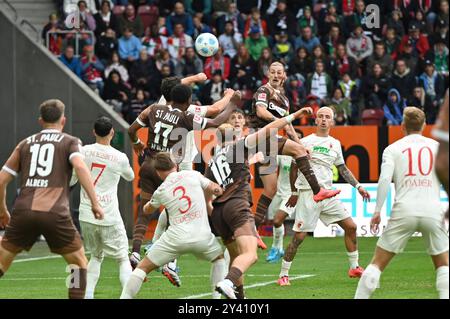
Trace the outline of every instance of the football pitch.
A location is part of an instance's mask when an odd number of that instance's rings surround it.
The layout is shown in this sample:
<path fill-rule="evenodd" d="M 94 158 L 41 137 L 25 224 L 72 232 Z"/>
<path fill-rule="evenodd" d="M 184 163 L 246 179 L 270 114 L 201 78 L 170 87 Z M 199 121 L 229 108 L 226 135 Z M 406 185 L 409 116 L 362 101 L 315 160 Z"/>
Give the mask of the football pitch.
<path fill-rule="evenodd" d="M 245 278 L 246 294 L 249 299 L 348 299 L 353 297 L 357 284 L 357 279 L 351 279 L 347 277 L 348 263 L 342 238 L 307 238 L 293 263 L 290 273 L 291 286 L 281 288 L 275 284 L 280 270 L 280 263 L 270 264 L 265 261 L 267 251 L 259 251 L 259 260 L 249 271 Z M 0 299 L 67 299 L 65 263 L 61 257 L 50 254 L 45 242 L 38 242 L 29 253 L 22 253 L 0 281 Z M 380 287 L 372 297 L 385 299 L 396 298 L 417 299 L 438 298 L 435 288 L 435 272 L 430 258 L 426 255 L 422 239 L 417 237 L 411 239 L 404 253 L 396 257 L 381 277 Z M 210 298 L 210 263 L 197 260 L 192 255 L 180 257 L 179 263 L 182 287 L 173 287 L 167 279 L 157 272 L 150 274 L 137 297 L 143 299 Z M 118 267 L 115 261 L 105 257 L 95 297 L 101 299 L 115 299 L 120 296 L 121 288 L 118 276 Z M 375 248 L 376 238 L 359 238 L 360 265 L 364 267 L 368 264 Z M 271 238 L 264 238 L 266 243 L 271 243 Z M 285 239 L 286 245 L 290 237 Z"/>

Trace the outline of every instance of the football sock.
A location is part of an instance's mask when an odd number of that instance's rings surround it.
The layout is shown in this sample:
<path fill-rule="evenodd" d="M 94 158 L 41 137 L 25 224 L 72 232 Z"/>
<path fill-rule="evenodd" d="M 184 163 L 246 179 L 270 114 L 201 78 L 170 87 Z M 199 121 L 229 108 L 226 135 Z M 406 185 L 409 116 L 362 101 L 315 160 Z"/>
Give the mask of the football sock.
<path fill-rule="evenodd" d="M 154 243 L 158 240 L 165 231 L 167 228 L 167 214 L 166 210 L 163 210 L 160 214 L 158 220 L 154 233 L 154 235 L 152 241 Z"/>
<path fill-rule="evenodd" d="M 354 299 L 369 299 L 371 295 L 375 290 L 378 287 L 381 274 L 381 272 L 377 266 L 373 264 L 368 265 L 360 279 L 357 288 Z"/>
<path fill-rule="evenodd" d="M 128 258 L 124 258 L 126 259 L 119 260 L 119 276 L 122 288 L 125 287 L 125 286 L 131 275 L 133 270 L 129 261 Z"/>
<path fill-rule="evenodd" d="M 282 260 L 280 275 L 280 278 L 284 276 L 288 276 L 289 274 L 289 272 L 292 262 L 288 262 L 283 259 Z"/>
<path fill-rule="evenodd" d="M 86 290 L 87 278 L 87 269 L 81 268 L 75 268 L 71 269 L 71 277 L 73 278 L 73 282 L 69 283 L 71 284 L 70 288 L 68 288 L 68 293 L 69 299 L 84 299 Z"/>
<path fill-rule="evenodd" d="M 94 292 L 100 275 L 101 267 L 101 266 L 103 259 L 102 259 L 92 256 L 88 264 L 87 271 L 87 279 L 86 290 L 85 299 L 93 299 L 94 297 Z"/>
<path fill-rule="evenodd" d="M 134 227 L 133 233 L 132 252 L 136 252 L 140 254 L 140 251 L 145 234 L 147 230 L 148 224 L 150 223 L 151 217 L 153 214 L 144 215 L 143 210 L 143 204 L 145 204 L 141 202 L 139 206 L 138 213 L 138 217 L 136 223 Z"/>
<path fill-rule="evenodd" d="M 231 267 L 226 277 L 224 278 L 229 280 L 234 284 L 232 285 L 237 286 L 237 284 L 239 280 L 242 275 L 242 271 L 240 270 L 236 267 Z"/>
<path fill-rule="evenodd" d="M 213 299 L 219 299 L 221 298 L 221 294 L 215 290 L 217 283 L 223 280 L 224 280 L 225 277 L 227 273 L 227 265 L 225 259 L 222 258 L 213 262 L 211 266 L 210 281 L 211 279 L 212 293 Z"/>
<path fill-rule="evenodd" d="M 177 266 L 177 259 L 174 259 L 174 260 L 168 263 L 169 268 L 173 270 L 175 270 Z"/>
<path fill-rule="evenodd" d="M 239 299 L 245 299 L 244 288 L 244 286 L 242 285 L 236 287 L 236 298 Z"/>
<path fill-rule="evenodd" d="M 262 194 L 259 199 L 257 204 L 256 213 L 254 217 L 255 219 L 255 223 L 256 227 L 257 227 L 264 222 L 266 214 L 272 200 L 272 199 Z"/>
<path fill-rule="evenodd" d="M 298 158 L 296 160 L 297 167 L 304 176 L 312 190 L 313 191 L 314 195 L 320 192 L 320 186 L 314 173 L 310 165 L 310 163 L 306 155 Z"/>
<path fill-rule="evenodd" d="M 276 248 L 280 250 L 283 249 L 283 240 L 285 232 L 284 224 L 283 224 L 279 227 L 273 227 L 273 242 L 272 247 Z"/>
<path fill-rule="evenodd" d="M 439 298 L 442 299 L 449 299 L 449 266 L 442 266 L 436 269 L 436 287 L 439 294 Z"/>
<path fill-rule="evenodd" d="M 146 272 L 138 268 L 136 268 L 132 273 L 128 281 L 123 289 L 120 299 L 133 299 L 139 291 L 146 276 Z"/>
<path fill-rule="evenodd" d="M 358 250 L 351 252 L 347 252 L 347 254 L 349 262 L 350 268 L 353 269 L 357 268 L 359 265 L 358 261 L 359 259 L 359 255 Z"/>

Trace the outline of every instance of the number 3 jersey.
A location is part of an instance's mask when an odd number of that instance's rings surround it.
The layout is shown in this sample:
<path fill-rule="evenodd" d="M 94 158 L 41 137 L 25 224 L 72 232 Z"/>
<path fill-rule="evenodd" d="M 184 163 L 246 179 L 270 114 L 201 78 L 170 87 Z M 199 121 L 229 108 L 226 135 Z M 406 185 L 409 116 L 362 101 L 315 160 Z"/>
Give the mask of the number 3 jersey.
<path fill-rule="evenodd" d="M 81 143 L 79 139 L 56 130 L 44 130 L 39 133 L 31 136 L 19 143 L 2 169 L 16 177 L 20 172 L 20 192 L 14 204 L 14 210 L 30 210 L 35 211 L 50 212 L 58 214 L 70 214 L 69 205 L 69 184 L 72 173 L 71 159 L 76 156 L 81 156 Z"/>
<path fill-rule="evenodd" d="M 85 191 L 81 188 L 80 199 L 80 205 L 79 209 L 80 213 L 79 220 L 93 224 L 105 226 L 110 226 L 122 223 L 122 219 L 120 214 L 119 205 L 117 194 L 117 188 L 121 177 L 128 181 L 134 180 L 134 173 L 129 163 L 128 157 L 123 153 L 110 146 L 95 143 L 82 147 L 82 153 L 84 156 L 84 160 L 91 172 L 91 176 L 95 186 L 95 190 L 98 201 L 104 210 L 104 219 L 100 220 L 95 219 L 91 209 L 91 203 Z M 75 174 L 72 183 L 76 177 Z"/>
<path fill-rule="evenodd" d="M 211 234 L 204 195 L 204 191 L 211 182 L 197 171 L 181 171 L 169 174 L 165 180 L 154 193 L 150 201 L 151 205 L 155 207 L 164 206 L 168 214 L 170 227 L 166 231 L 170 236 L 170 238 L 174 238 L 182 242 L 187 243 L 210 238 Z"/>

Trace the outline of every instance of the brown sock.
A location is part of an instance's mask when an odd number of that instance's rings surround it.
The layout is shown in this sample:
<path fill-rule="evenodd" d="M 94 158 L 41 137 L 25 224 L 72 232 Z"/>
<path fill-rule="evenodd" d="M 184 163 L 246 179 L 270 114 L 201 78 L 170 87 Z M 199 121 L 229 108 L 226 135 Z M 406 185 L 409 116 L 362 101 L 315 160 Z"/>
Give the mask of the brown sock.
<path fill-rule="evenodd" d="M 300 171 L 305 177 L 312 190 L 314 194 L 316 194 L 320 192 L 320 186 L 314 173 L 314 172 L 311 167 L 308 158 L 305 156 L 296 159 L 296 163 Z"/>
<path fill-rule="evenodd" d="M 69 299 L 84 299 L 87 281 L 87 269 L 81 268 L 77 268 L 79 269 L 72 269 L 71 271 L 71 275 L 73 279 L 70 283 L 70 284 L 74 286 L 72 289 L 72 287 L 68 289 Z"/>
<path fill-rule="evenodd" d="M 235 267 L 231 267 L 229 271 L 229 272 L 225 278 L 225 279 L 229 279 L 236 287 L 239 279 L 242 275 L 242 271 Z"/>
<path fill-rule="evenodd" d="M 145 215 L 143 213 L 143 207 L 146 203 L 142 203 L 139 207 L 138 213 L 138 217 L 136 223 L 134 227 L 133 233 L 132 252 L 136 252 L 140 254 L 141 247 L 150 221 L 153 214 Z"/>
<path fill-rule="evenodd" d="M 244 288 L 244 286 L 242 285 L 238 286 L 237 285 L 236 290 L 237 294 L 236 295 L 237 299 L 245 299 Z"/>
<path fill-rule="evenodd" d="M 4 273 L 0 268 L 0 279 L 4 274 Z"/>
<path fill-rule="evenodd" d="M 264 222 L 268 208 L 269 207 L 272 200 L 272 199 L 262 194 L 259 199 L 257 204 L 256 213 L 254 217 L 256 227 L 257 227 Z"/>

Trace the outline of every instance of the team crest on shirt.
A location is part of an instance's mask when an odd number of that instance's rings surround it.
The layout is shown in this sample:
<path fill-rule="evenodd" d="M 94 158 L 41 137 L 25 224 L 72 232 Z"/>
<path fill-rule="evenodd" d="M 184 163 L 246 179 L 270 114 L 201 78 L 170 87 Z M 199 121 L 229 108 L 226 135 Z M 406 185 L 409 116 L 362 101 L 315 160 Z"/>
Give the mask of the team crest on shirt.
<path fill-rule="evenodd" d="M 300 229 L 303 225 L 304 224 L 303 221 L 301 221 L 297 223 L 297 228 Z"/>

